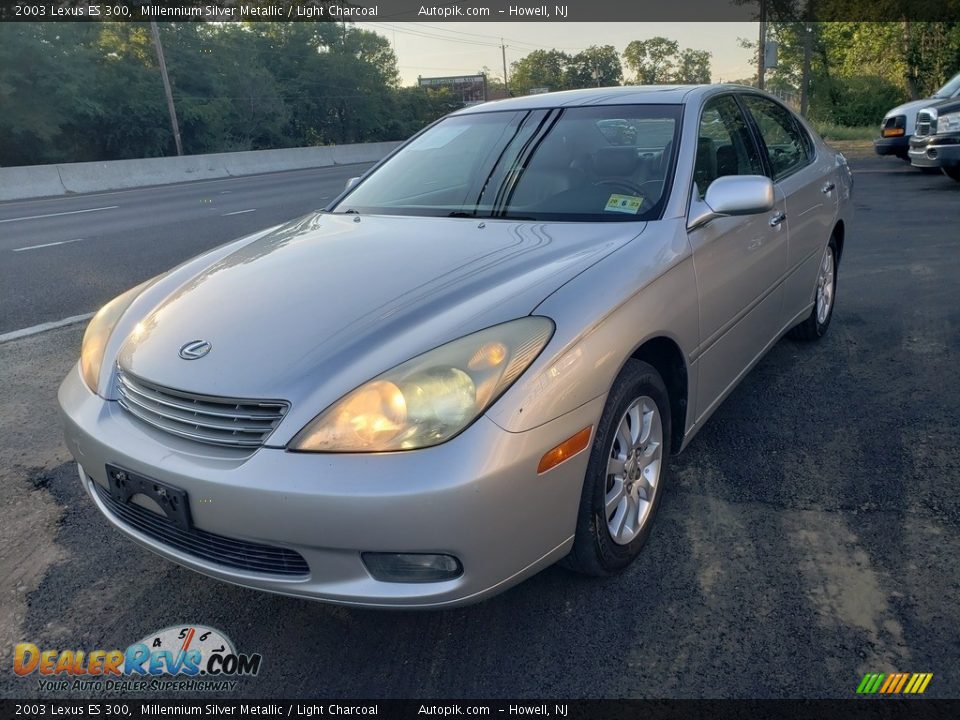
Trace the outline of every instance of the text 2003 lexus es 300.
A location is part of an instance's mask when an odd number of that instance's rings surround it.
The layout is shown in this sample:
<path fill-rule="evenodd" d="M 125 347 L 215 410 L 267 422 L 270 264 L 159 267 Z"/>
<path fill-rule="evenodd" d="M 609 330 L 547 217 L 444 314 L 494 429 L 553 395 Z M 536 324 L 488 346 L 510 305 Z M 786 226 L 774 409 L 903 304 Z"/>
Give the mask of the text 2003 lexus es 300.
<path fill-rule="evenodd" d="M 681 450 L 751 367 L 785 332 L 810 341 L 826 333 L 836 296 L 837 270 L 850 220 L 851 175 L 845 160 L 781 103 L 750 88 L 718 85 L 703 87 L 611 88 L 517 98 L 456 111 L 413 138 L 321 211 L 212 250 L 117 297 L 96 314 L 85 334 L 80 362 L 58 391 L 68 442 L 91 500 L 118 530 L 158 554 L 211 577 L 279 593 L 371 606 L 422 607 L 473 602 L 496 593 L 561 559 L 574 569 L 597 575 L 616 573 L 637 558 L 663 495 L 669 456 Z"/>

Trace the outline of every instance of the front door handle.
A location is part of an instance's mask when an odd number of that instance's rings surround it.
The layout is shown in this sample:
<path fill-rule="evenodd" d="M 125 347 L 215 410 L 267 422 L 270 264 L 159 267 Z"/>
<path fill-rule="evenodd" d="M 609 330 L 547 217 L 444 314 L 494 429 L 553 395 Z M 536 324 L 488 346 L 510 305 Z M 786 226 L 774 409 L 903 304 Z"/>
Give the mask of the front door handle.
<path fill-rule="evenodd" d="M 821 189 L 822 194 L 828 194 L 835 189 L 835 184 L 831 181 L 825 184 Z"/>
<path fill-rule="evenodd" d="M 777 211 L 769 220 L 769 225 L 772 227 L 777 227 L 786 220 L 786 214 L 781 211 Z"/>

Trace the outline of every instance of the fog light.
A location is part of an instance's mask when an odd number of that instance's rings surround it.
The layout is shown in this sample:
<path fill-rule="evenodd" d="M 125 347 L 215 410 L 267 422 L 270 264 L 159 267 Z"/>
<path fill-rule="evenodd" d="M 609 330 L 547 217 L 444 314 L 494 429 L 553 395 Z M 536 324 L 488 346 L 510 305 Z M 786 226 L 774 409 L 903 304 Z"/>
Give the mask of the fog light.
<path fill-rule="evenodd" d="M 385 582 L 414 583 L 436 582 L 454 579 L 462 574 L 463 569 L 459 560 L 453 556 L 440 554 L 386 553 L 368 553 L 362 553 L 362 559 L 370 574 L 377 580 Z"/>

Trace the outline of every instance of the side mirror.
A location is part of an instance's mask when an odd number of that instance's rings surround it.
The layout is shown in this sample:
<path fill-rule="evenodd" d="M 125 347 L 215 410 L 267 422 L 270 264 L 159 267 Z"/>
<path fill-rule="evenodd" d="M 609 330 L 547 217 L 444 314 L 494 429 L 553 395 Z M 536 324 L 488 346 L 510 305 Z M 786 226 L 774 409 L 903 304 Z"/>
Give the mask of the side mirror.
<path fill-rule="evenodd" d="M 348 190 L 358 183 L 361 178 L 359 176 L 350 178 L 346 181 L 345 190 Z"/>
<path fill-rule="evenodd" d="M 701 209 L 691 219 L 687 229 L 692 229 L 704 225 L 717 217 L 755 214 L 771 210 L 774 205 L 774 190 L 772 181 L 768 177 L 757 175 L 732 175 L 718 178 L 709 185 L 701 205 Z"/>

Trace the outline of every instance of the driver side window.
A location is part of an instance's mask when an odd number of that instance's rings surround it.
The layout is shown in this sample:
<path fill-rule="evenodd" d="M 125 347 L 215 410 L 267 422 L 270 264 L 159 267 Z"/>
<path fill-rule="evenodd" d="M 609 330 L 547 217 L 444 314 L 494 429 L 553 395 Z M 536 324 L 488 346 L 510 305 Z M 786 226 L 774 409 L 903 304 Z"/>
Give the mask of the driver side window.
<path fill-rule="evenodd" d="M 739 105 L 732 96 L 723 96 L 709 100 L 702 113 L 699 126 L 694 173 L 694 180 L 699 198 L 703 199 L 708 187 L 715 179 L 728 175 L 765 175 L 759 154 Z"/>

